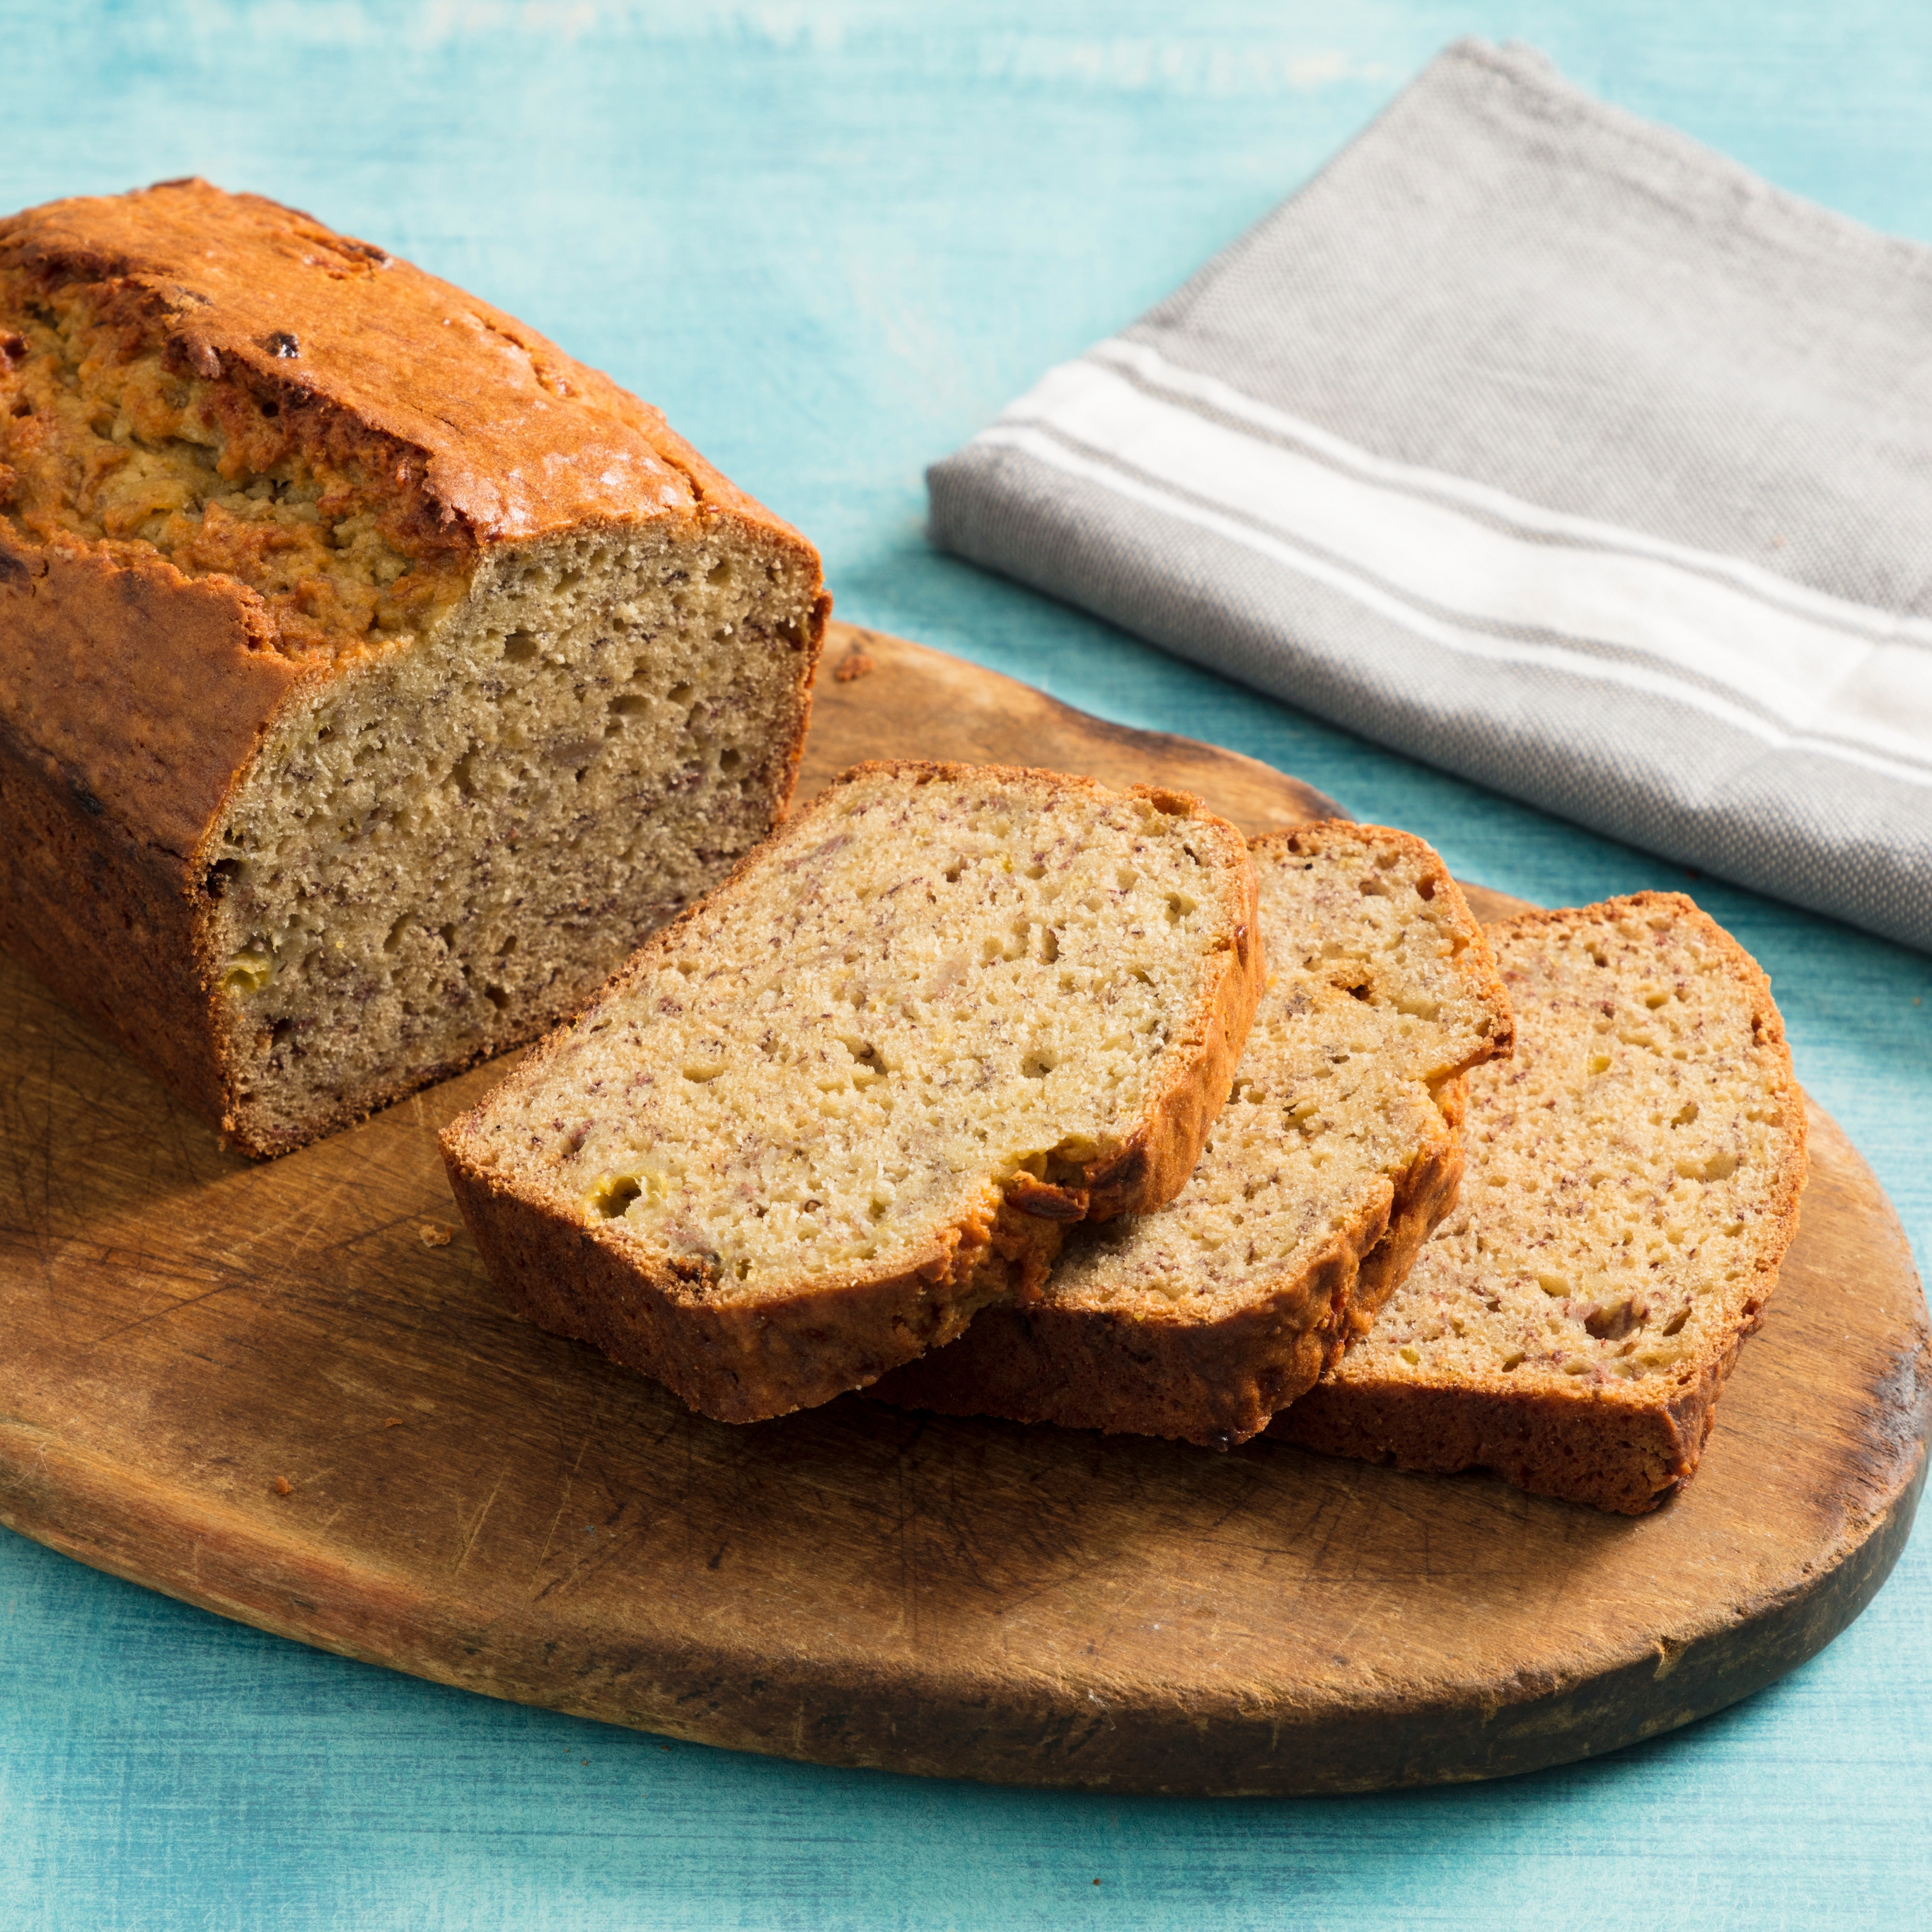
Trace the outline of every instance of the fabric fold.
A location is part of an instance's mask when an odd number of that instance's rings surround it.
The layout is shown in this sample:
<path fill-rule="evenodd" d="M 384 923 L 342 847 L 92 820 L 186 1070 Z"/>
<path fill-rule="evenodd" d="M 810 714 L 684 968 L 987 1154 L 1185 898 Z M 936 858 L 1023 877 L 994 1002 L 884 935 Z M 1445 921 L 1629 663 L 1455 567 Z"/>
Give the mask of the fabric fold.
<path fill-rule="evenodd" d="M 1046 376 L 979 437 L 928 472 L 934 542 L 1369 736 L 1674 859 L 1932 950 L 1932 251 L 1880 236 L 1773 189 L 1696 144 L 1589 100 L 1528 49 L 1453 46 L 1320 176 L 1138 324 Z"/>

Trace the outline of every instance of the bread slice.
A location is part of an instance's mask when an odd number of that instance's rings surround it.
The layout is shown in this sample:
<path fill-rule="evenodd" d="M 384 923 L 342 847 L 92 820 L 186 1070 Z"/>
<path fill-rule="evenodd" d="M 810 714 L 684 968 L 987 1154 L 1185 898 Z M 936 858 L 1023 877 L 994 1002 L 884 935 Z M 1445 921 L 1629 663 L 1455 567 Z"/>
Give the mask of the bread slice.
<path fill-rule="evenodd" d="M 453 1189 L 494 1279 L 527 1314 L 660 1378 L 705 1414 L 746 1422 L 826 1400 L 950 1338 L 982 1304 L 1034 1292 L 1066 1223 L 1149 1209 L 1180 1188 L 1227 1091 L 1260 988 L 1252 872 L 1240 834 L 1186 794 L 1142 790 L 1124 795 L 1050 773 L 950 765 L 869 764 L 847 772 L 716 893 L 645 946 L 590 1007 L 443 1137 Z"/>
<path fill-rule="evenodd" d="M 1437 854 L 1406 833 L 1336 820 L 1255 842 L 1262 933 L 1271 974 L 1229 1100 L 1185 1189 L 1169 1207 L 1145 1217 L 1072 1235 L 1042 1298 L 1026 1306 L 987 1310 L 959 1342 L 886 1378 L 872 1393 L 914 1407 L 1175 1437 L 1223 1448 L 1254 1434 L 1312 1383 L 1408 1269 L 1420 1243 L 1456 1197 L 1462 1076 L 1468 1068 L 1510 1050 L 1510 1013 L 1482 931 Z"/>
<path fill-rule="evenodd" d="M 782 817 L 792 791 L 827 603 L 812 547 L 712 470 L 652 410 L 510 317 L 383 252 L 271 202 L 186 181 L 121 197 L 62 201 L 0 222 L 0 941 L 250 1153 L 280 1151 L 537 1030 L 590 995 L 641 938 L 722 878 Z"/>
<path fill-rule="evenodd" d="M 1684 896 L 1646 892 L 1585 909 L 1529 914 L 1492 933 L 1518 1022 L 1514 1058 L 1472 1074 L 1463 1199 L 1386 1305 L 1373 1330 L 1311 1392 L 1277 1420 L 1273 1432 L 1314 1448 L 1432 1472 L 1486 1466 L 1522 1489 L 1634 1515 L 1649 1510 L 1692 1477 L 1742 1337 L 1756 1325 L 1796 1226 L 1806 1169 L 1804 1106 L 1768 980 L 1743 949 Z"/>

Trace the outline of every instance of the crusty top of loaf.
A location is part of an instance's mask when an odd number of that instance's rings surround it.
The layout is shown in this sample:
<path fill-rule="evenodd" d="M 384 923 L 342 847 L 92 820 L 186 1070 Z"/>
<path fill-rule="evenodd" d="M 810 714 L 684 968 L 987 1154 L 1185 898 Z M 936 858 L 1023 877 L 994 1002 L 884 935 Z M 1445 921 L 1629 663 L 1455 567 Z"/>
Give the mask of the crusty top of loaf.
<path fill-rule="evenodd" d="M 374 245 L 335 233 L 308 215 L 256 196 L 228 194 L 200 179 L 184 179 L 123 195 L 58 200 L 0 221 L 0 269 L 27 270 L 50 288 L 77 280 L 100 286 L 131 325 L 161 338 L 184 369 L 210 379 L 243 376 L 252 388 L 348 424 L 384 443 L 448 524 L 482 543 L 539 537 L 586 523 L 626 524 L 734 513 L 795 535 L 713 470 L 652 408 L 514 319 Z"/>

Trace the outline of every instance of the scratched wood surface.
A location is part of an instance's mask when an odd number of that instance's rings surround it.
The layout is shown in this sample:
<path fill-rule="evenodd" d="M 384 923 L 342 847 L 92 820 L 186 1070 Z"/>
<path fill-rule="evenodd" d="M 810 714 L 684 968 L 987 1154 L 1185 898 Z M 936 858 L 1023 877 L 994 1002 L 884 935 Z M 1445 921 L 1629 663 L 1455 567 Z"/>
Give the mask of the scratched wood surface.
<path fill-rule="evenodd" d="M 433 1134 L 496 1077 L 486 1068 L 303 1153 L 264 1166 L 242 1162 L 10 964 L 1 962 L 0 1520 L 86 1562 L 287 1636 L 474 1690 L 698 1740 L 822 1761 L 1022 1782 L 1199 1792 L 1329 1791 L 1498 1775 L 1602 1751 L 1708 1712 L 1768 1682 L 1824 1645 L 1864 1606 L 1902 1547 L 1924 1472 L 1929 1372 L 1924 1305 L 1899 1225 L 1870 1174 L 1830 1119 L 1814 1109 L 1814 1166 L 1800 1234 L 1763 1332 L 1746 1347 L 1697 1481 L 1682 1499 L 1634 1522 L 1523 1496 L 1484 1476 L 1435 1480 L 1318 1457 L 1261 1439 L 1226 1457 L 1156 1442 L 910 1415 L 850 1397 L 811 1414 L 737 1430 L 695 1418 L 653 1384 L 508 1315 L 454 1222 Z M 1319 796 L 1232 754 L 1100 724 L 991 674 L 893 640 L 841 631 L 827 655 L 808 779 L 863 754 L 999 757 L 1194 786 L 1252 830 L 1318 813 Z"/>

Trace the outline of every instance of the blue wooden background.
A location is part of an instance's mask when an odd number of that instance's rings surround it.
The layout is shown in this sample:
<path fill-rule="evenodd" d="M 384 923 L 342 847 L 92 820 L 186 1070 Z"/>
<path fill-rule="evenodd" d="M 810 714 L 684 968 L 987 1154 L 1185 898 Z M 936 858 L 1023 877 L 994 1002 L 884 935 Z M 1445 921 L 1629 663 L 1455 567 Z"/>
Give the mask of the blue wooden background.
<path fill-rule="evenodd" d="M 1932 241 L 1932 22 L 1918 0 L 1576 0 L 1570 5 L 1421 0 L 971 0 L 966 4 L 464 0 L 0 4 L 0 208 L 194 172 L 302 205 L 485 295 L 656 400 L 722 467 L 818 538 L 843 614 L 981 659 L 1109 717 L 1183 731 L 1256 754 L 1438 844 L 1460 874 L 1550 904 L 1684 880 L 1677 870 L 1390 754 L 927 550 L 920 472 L 1049 364 L 1130 319 L 1304 179 L 1442 45 L 1465 32 L 1532 40 L 1586 87 L 1724 148 L 1780 184 L 1890 230 Z M 1214 1804 L 1031 1794 L 767 1762 L 499 1705 L 304 1650 L 140 1592 L 0 1534 L 0 1924 L 12 1928 L 861 1927 L 1803 1927 L 1932 1923 L 1932 1544 L 1922 1532 L 1870 1612 L 1828 1652 L 1767 1694 L 1685 1732 L 1602 1762 L 1505 1784 L 1345 1801 Z M 1805 1079 L 1879 1170 L 1924 1259 L 1932 1241 L 1932 960 L 1704 881 L 1695 890 L 1770 969 Z"/>

